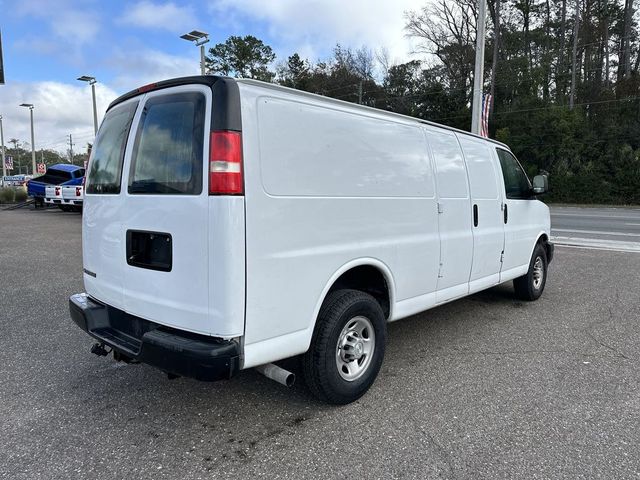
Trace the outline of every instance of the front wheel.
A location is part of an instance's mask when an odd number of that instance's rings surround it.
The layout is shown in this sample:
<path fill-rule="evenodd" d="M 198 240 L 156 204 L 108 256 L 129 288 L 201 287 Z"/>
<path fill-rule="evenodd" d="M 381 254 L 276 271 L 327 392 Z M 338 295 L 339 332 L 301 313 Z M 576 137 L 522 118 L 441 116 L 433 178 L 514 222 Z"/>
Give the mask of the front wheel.
<path fill-rule="evenodd" d="M 536 300 L 542 295 L 546 282 L 548 265 L 546 251 L 543 245 L 538 243 L 535 248 L 531 259 L 528 272 L 524 275 L 514 280 L 514 286 L 517 297 L 523 300 L 531 301 Z"/>
<path fill-rule="evenodd" d="M 375 380 L 383 361 L 386 341 L 386 320 L 379 304 L 371 295 L 357 290 L 343 289 L 330 294 L 320 310 L 309 351 L 303 356 L 303 367 L 305 380 L 312 393 L 321 400 L 334 404 L 345 404 L 353 402 L 365 394 Z"/>

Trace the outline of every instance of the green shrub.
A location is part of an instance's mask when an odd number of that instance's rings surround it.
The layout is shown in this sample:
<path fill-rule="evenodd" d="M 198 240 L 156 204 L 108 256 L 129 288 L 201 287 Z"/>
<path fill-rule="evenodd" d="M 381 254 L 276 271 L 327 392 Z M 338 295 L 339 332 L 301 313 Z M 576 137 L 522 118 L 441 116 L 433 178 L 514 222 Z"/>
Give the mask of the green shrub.
<path fill-rule="evenodd" d="M 26 190 L 25 190 L 21 188 L 16 190 L 15 191 L 15 202 L 17 203 L 26 201 L 28 197 Z"/>
<path fill-rule="evenodd" d="M 9 187 L 5 187 L 0 189 L 0 203 L 13 203 L 14 201 L 15 195 L 15 191 L 13 188 Z"/>

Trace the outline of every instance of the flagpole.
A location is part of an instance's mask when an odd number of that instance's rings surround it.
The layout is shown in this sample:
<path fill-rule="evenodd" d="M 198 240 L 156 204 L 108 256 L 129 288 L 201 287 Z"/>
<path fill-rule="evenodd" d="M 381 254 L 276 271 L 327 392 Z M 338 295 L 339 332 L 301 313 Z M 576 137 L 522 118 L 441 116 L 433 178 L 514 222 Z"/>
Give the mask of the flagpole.
<path fill-rule="evenodd" d="M 476 52 L 474 78 L 474 84 L 472 106 L 472 121 L 471 132 L 478 135 L 481 133 L 482 100 L 482 95 L 484 71 L 485 26 L 486 22 L 486 0 L 478 0 L 477 38 L 476 39 Z"/>

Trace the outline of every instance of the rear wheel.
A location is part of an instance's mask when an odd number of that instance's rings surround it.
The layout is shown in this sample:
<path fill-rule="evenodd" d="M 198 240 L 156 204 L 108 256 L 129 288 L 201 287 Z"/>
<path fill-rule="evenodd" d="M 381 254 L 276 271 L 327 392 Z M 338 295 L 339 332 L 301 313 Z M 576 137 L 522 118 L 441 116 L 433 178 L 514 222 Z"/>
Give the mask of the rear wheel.
<path fill-rule="evenodd" d="M 528 272 L 524 275 L 514 280 L 514 286 L 517 297 L 523 300 L 531 301 L 536 300 L 542 295 L 546 283 L 547 271 L 547 258 L 546 251 L 543 245 L 538 243 L 535 248 L 531 259 Z"/>
<path fill-rule="evenodd" d="M 305 380 L 312 393 L 321 400 L 334 404 L 347 404 L 360 398 L 372 385 L 380 369 L 384 356 L 386 337 L 386 320 L 379 304 L 371 295 L 357 290 L 343 289 L 330 294 L 320 310 L 309 351 L 303 356 L 303 367 Z"/>

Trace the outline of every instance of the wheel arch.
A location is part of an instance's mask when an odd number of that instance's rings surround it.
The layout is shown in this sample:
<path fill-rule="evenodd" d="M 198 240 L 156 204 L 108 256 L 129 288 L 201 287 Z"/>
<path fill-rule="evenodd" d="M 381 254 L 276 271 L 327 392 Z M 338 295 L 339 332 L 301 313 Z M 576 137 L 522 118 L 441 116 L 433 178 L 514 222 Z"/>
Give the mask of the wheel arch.
<path fill-rule="evenodd" d="M 318 300 L 314 309 L 312 324 L 314 327 L 321 307 L 328 295 L 334 290 L 338 288 L 351 288 L 371 293 L 381 304 L 387 321 L 392 317 L 395 298 L 395 284 L 393 276 L 389 267 L 383 262 L 377 259 L 368 257 L 353 260 L 343 265 L 338 269 L 334 273 L 326 283 Z M 366 278 L 368 273 L 375 274 L 370 283 L 363 282 L 363 277 Z M 382 278 L 385 291 L 381 292 L 376 291 L 381 287 L 380 280 Z M 381 294 L 386 294 L 386 298 L 381 299 Z"/>
<path fill-rule="evenodd" d="M 544 248 L 548 258 L 549 258 L 550 255 L 549 236 L 546 231 L 541 231 L 538 235 L 534 244 L 531 249 L 531 253 L 530 258 L 533 254 L 533 252 L 535 248 L 538 244 L 542 244 Z"/>

